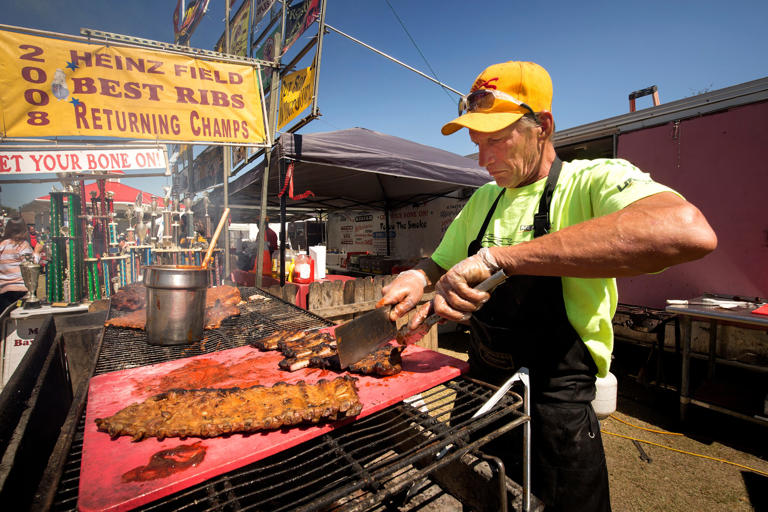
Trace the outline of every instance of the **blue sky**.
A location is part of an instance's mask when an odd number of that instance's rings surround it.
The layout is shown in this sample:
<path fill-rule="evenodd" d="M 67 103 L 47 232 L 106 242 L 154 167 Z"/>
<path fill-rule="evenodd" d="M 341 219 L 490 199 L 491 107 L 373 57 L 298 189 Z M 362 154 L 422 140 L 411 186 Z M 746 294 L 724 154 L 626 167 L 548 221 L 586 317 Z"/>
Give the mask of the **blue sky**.
<path fill-rule="evenodd" d="M 657 84 L 662 103 L 768 76 L 768 3 L 763 0 L 718 2 L 708 0 L 582 1 L 517 2 L 512 0 L 475 2 L 451 0 L 328 0 L 326 21 L 330 25 L 426 73 L 435 72 L 439 81 L 464 92 L 486 65 L 509 60 L 533 60 L 548 69 L 554 82 L 553 112 L 559 130 L 627 113 L 629 92 Z M 324 39 L 318 103 L 322 117 L 302 129 L 304 133 L 334 130 L 360 126 L 462 154 L 475 151 L 464 130 L 444 138 L 439 127 L 456 115 L 456 95 L 331 31 Z M 0 0 L 0 23 L 75 34 L 83 27 L 171 42 L 173 38 L 172 16 L 176 0 Z M 192 46 L 211 49 L 224 30 L 224 0 L 211 0 L 209 10 L 190 40 Z M 49 191 L 52 184 L 35 185 L 3 185 L 0 202 L 15 207 Z M 125 182 L 159 194 L 165 179 L 133 179 Z M 289 52 L 287 60 L 310 39 L 307 33 Z M 638 108 L 650 107 L 650 98 L 638 99 Z"/>

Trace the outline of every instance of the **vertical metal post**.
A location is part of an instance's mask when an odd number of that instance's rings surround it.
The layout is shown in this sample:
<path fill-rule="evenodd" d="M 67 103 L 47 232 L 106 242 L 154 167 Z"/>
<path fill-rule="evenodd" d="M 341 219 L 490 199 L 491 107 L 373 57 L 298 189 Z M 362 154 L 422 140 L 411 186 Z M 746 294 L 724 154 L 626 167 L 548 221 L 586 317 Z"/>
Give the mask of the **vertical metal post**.
<path fill-rule="evenodd" d="M 523 425 L 523 465 L 523 511 L 529 512 L 531 503 L 531 484 L 530 480 L 531 466 L 531 428 L 530 389 L 530 381 L 527 369 L 520 368 L 521 380 L 524 386 L 524 394 L 523 399 L 524 413 L 528 416 L 529 420 Z"/>
<path fill-rule="evenodd" d="M 272 162 L 272 147 L 265 149 L 265 161 L 260 202 L 259 232 L 257 246 L 257 264 L 255 285 L 261 288 L 263 273 L 263 256 L 265 241 L 269 175 Z M 280 56 L 282 52 L 282 40 L 285 26 L 286 6 L 284 2 L 282 12 L 281 29 L 275 43 L 275 57 L 277 66 L 272 68 L 272 73 L 270 85 L 270 102 L 267 117 L 267 125 L 272 132 L 276 133 L 277 120 L 278 94 L 280 75 Z M 281 284 L 284 284 L 284 266 L 285 262 L 283 242 L 280 238 L 280 274 Z M 282 211 L 283 200 L 281 198 L 281 237 L 284 230 Z M 280 155 L 278 150 L 277 158 L 279 166 Z M 281 173 L 280 178 L 281 185 L 283 177 Z"/>
<path fill-rule="evenodd" d="M 285 267 L 286 231 L 286 194 L 283 194 L 280 198 L 280 237 L 279 241 L 280 247 L 280 284 L 282 287 L 285 283 Z M 283 182 L 286 178 L 284 159 L 280 158 L 278 162 L 280 177 L 280 186 L 282 189 Z"/>
<path fill-rule="evenodd" d="M 229 175 L 231 164 L 231 146 L 223 146 L 223 207 L 225 211 L 229 207 L 228 188 Z M 230 245 L 229 228 L 228 223 L 223 229 L 224 259 L 224 269 L 225 279 L 230 279 L 231 272 L 230 269 Z M 230 27 L 229 23 L 230 17 L 230 2 L 227 0 L 225 2 L 225 21 L 226 25 L 225 36 L 225 53 L 230 54 Z"/>
<path fill-rule="evenodd" d="M 323 40 L 325 29 L 326 0 L 321 0 L 318 33 L 317 48 L 314 63 L 314 85 L 313 83 L 314 94 L 311 112 L 312 115 L 318 115 L 318 108 L 317 104 L 319 84 L 319 76 L 322 52 Z"/>

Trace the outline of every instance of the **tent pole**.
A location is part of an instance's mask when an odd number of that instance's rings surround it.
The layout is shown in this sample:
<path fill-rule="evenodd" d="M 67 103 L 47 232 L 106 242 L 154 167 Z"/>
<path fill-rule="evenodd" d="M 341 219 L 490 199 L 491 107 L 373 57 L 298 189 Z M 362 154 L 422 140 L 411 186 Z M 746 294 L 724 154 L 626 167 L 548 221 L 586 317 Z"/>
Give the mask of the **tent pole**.
<path fill-rule="evenodd" d="M 286 194 L 282 194 L 280 197 L 280 276 L 280 285 L 285 286 L 285 267 L 286 263 L 285 259 L 286 245 Z M 285 160 L 279 157 L 280 186 L 282 190 L 286 178 L 285 167 Z"/>
<path fill-rule="evenodd" d="M 229 200 L 228 195 L 229 189 L 228 185 L 231 162 L 231 147 L 223 147 L 223 207 L 225 212 L 229 206 Z M 229 218 L 223 234 L 224 254 L 224 280 L 231 280 L 230 255 L 230 245 Z M 229 23 L 230 13 L 230 3 L 225 1 L 225 53 L 230 54 L 230 27 Z M 207 236 L 213 236 L 208 233 Z"/>
<path fill-rule="evenodd" d="M 265 162 L 264 173 L 262 177 L 262 185 L 260 205 L 259 230 L 257 248 L 257 264 L 255 286 L 262 287 L 263 281 L 263 254 L 265 245 L 269 174 L 272 160 L 272 151 L 277 145 L 277 141 L 273 141 L 273 146 L 264 150 L 265 156 Z M 282 34 L 284 33 L 286 8 L 284 3 L 282 11 L 281 26 L 275 47 L 275 62 L 276 66 L 272 68 L 270 87 L 270 101 L 267 119 L 270 129 L 275 130 L 276 126 L 278 100 L 279 96 L 278 91 L 280 76 L 280 56 L 282 52 Z M 281 276 L 284 275 L 283 263 L 280 264 Z M 281 252 L 281 261 L 285 260 Z M 272 248 L 273 253 L 276 248 Z"/>
<path fill-rule="evenodd" d="M 265 152 L 265 163 L 264 172 L 262 178 L 262 185 L 260 207 L 260 213 L 258 226 L 257 249 L 257 260 L 255 286 L 261 288 L 263 283 L 263 270 L 265 239 L 266 231 L 267 197 L 269 170 L 271 163 L 271 151 Z"/>

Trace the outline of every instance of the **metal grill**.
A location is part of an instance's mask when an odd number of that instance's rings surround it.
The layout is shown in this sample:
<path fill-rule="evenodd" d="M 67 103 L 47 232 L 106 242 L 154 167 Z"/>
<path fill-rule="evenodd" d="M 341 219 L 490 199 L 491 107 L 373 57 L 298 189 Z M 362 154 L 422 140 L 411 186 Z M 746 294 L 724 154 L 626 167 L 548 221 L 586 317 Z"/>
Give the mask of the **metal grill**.
<path fill-rule="evenodd" d="M 454 461 L 523 423 L 529 419 L 521 412 L 522 398 L 509 392 L 490 413 L 475 419 L 471 417 L 493 393 L 492 388 L 466 378 L 457 378 L 365 418 L 359 419 L 320 437 L 146 505 L 138 510 L 157 511 L 211 511 L 215 510 L 306 511 L 323 510 L 382 511 L 411 497 L 413 489 L 423 494 L 425 478 L 437 468 Z M 271 300 L 250 303 L 240 317 L 227 320 L 218 331 L 209 331 L 203 341 L 193 348 L 148 346 L 133 330 L 127 338 L 121 329 L 106 328 L 98 363 L 99 373 L 241 346 L 251 339 L 282 328 L 310 328 L 330 325 L 327 321 L 259 291 Z M 84 407 L 50 509 L 58 511 L 76 511 L 85 418 Z M 445 457 L 436 455 L 446 447 L 450 447 Z M 256 292 L 243 289 L 243 297 Z"/>
<path fill-rule="evenodd" d="M 104 373 L 205 354 L 246 345 L 251 340 L 260 338 L 280 329 L 309 329 L 329 326 L 334 324 L 309 312 L 287 303 L 257 288 L 241 288 L 241 294 L 244 299 L 258 293 L 266 299 L 249 301 L 240 306 L 241 312 L 239 316 L 226 319 L 218 329 L 204 331 L 204 338 L 200 341 L 189 345 L 161 346 L 147 344 L 147 334 L 142 330 L 106 327 L 98 360 L 94 374 L 98 375 Z"/>

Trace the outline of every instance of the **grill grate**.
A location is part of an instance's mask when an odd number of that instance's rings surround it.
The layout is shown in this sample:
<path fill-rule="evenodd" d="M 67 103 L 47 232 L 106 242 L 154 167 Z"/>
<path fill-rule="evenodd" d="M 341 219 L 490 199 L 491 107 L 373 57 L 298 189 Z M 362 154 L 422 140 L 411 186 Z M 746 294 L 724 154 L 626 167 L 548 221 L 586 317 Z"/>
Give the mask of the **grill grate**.
<path fill-rule="evenodd" d="M 249 340 L 260 338 L 280 329 L 309 329 L 329 326 L 334 324 L 322 318 L 283 301 L 257 288 L 241 288 L 241 295 L 246 298 L 257 293 L 268 299 L 249 301 L 240 306 L 241 312 L 239 316 L 226 319 L 218 329 L 204 331 L 203 340 L 190 345 L 160 346 L 148 344 L 146 333 L 142 330 L 106 327 L 94 375 L 137 367 L 239 347 L 248 344 Z"/>
<path fill-rule="evenodd" d="M 522 398 L 514 393 L 508 393 L 490 413 L 475 419 L 470 417 L 491 396 L 493 389 L 464 378 L 457 378 L 398 404 L 277 454 L 184 490 L 144 506 L 138 510 L 159 511 L 267 510 L 274 512 L 326 510 L 365 511 L 385 511 L 392 501 L 404 498 L 414 482 L 420 483 L 434 469 L 453 460 L 527 421 L 521 410 Z M 193 348 L 148 346 L 139 336 L 143 333 L 131 331 L 127 337 L 122 329 L 106 328 L 97 367 L 99 373 L 179 358 L 243 345 L 250 339 L 284 328 L 311 328 L 332 325 L 325 320 L 268 295 L 271 300 L 250 303 L 240 317 L 225 321 L 221 329 L 207 332 L 206 339 Z M 83 411 L 50 509 L 57 511 L 76 511 L 85 416 Z M 438 460 L 435 455 L 447 445 L 454 445 L 448 455 Z M 241 289 L 245 298 L 256 290 Z"/>

